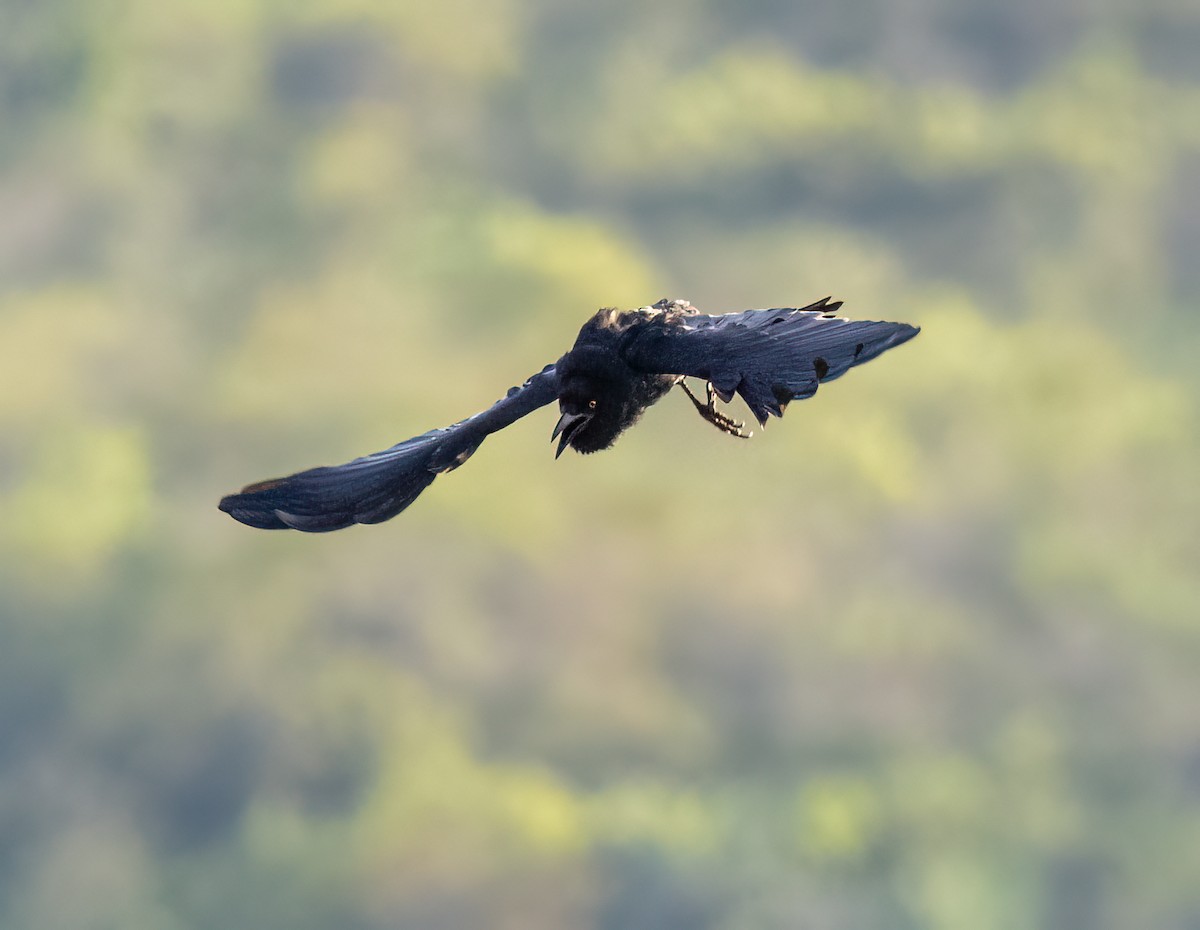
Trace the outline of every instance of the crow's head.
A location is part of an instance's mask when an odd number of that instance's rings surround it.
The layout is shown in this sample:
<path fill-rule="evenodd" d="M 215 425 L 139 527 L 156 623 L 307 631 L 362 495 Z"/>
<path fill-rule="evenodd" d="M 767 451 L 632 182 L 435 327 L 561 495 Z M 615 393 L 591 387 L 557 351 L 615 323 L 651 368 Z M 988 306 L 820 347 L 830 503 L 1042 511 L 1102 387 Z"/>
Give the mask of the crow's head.
<path fill-rule="evenodd" d="M 558 439 L 556 458 L 569 446 L 579 453 L 588 453 L 608 448 L 628 424 L 623 411 L 624 404 L 621 390 L 607 380 L 577 372 L 560 389 L 559 403 L 561 415 L 550 439 Z"/>
<path fill-rule="evenodd" d="M 561 416 L 552 434 L 552 439 L 559 439 L 556 459 L 568 445 L 579 453 L 589 453 L 609 448 L 622 432 L 635 423 L 645 406 L 654 401 L 645 396 L 644 376 L 639 378 L 608 347 L 589 346 L 576 349 L 559 361 L 559 403 Z"/>
<path fill-rule="evenodd" d="M 614 325 L 619 319 L 615 310 L 601 310 L 583 329 L 575 347 L 558 361 L 556 368 L 559 380 L 558 396 L 561 415 L 551 437 L 559 440 L 556 459 L 568 445 L 579 453 L 589 453 L 609 448 L 621 433 L 636 422 L 644 409 L 662 396 L 674 381 L 671 376 L 635 372 L 623 359 L 618 349 L 620 332 Z"/>

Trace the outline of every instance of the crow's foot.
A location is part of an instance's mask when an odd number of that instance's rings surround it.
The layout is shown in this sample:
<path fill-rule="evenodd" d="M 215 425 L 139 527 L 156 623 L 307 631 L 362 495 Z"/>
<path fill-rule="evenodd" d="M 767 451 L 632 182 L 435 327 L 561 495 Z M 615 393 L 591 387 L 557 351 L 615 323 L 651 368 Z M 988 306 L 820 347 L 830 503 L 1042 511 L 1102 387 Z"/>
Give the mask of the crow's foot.
<path fill-rule="evenodd" d="M 702 402 L 691 390 L 682 378 L 678 383 L 692 402 L 700 416 L 723 432 L 736 437 L 746 439 L 751 437 L 754 433 L 745 431 L 745 424 L 734 420 L 715 408 L 716 397 L 711 383 L 706 383 L 706 402 Z"/>

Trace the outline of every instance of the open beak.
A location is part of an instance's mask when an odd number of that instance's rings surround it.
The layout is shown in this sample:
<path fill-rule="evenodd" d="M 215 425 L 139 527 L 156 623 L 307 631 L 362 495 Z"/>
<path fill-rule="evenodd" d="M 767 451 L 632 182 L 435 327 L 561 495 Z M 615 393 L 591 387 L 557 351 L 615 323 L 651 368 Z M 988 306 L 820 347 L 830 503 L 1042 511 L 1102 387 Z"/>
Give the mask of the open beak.
<path fill-rule="evenodd" d="M 592 418 L 589 414 L 573 414 L 563 413 L 553 431 L 551 437 L 552 443 L 557 437 L 559 441 L 555 456 L 557 460 L 569 443 L 572 436 L 586 423 Z"/>

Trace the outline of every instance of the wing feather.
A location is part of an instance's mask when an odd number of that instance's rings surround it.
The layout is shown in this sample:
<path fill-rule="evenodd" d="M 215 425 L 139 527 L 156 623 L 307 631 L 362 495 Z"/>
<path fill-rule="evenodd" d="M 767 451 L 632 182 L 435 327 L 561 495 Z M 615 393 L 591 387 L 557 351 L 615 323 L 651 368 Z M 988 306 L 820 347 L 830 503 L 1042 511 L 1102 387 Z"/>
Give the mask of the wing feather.
<path fill-rule="evenodd" d="M 627 362 L 638 371 L 692 376 L 708 380 L 722 400 L 729 402 L 735 393 L 742 397 L 762 426 L 770 415 L 781 416 L 790 399 L 812 397 L 821 382 L 833 380 L 849 370 L 914 337 L 920 329 L 909 324 L 871 321 L 854 321 L 835 315 L 841 304 L 826 298 L 803 308 L 758 309 L 716 316 L 691 313 L 668 313 L 666 319 L 651 317 L 631 328 L 623 353 Z"/>
<path fill-rule="evenodd" d="M 262 529 L 294 529 L 306 532 L 326 532 L 356 524 L 374 524 L 390 519 L 410 505 L 438 474 L 458 468 L 478 447 L 487 436 L 558 398 L 558 379 L 553 365 L 549 365 L 488 409 L 446 428 L 432 430 L 384 450 L 341 465 L 314 468 L 282 478 L 256 483 L 222 499 L 218 507 L 239 522 Z"/>

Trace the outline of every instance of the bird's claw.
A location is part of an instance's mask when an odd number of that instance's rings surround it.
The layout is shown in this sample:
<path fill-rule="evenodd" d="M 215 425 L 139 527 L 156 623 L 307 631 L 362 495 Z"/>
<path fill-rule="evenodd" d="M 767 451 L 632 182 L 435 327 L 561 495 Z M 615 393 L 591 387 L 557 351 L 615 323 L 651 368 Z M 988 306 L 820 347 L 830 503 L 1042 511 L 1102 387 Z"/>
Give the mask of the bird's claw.
<path fill-rule="evenodd" d="M 706 402 L 701 402 L 682 379 L 679 383 L 697 410 L 701 417 L 723 432 L 739 438 L 747 439 L 752 436 L 754 432 L 745 430 L 745 423 L 733 419 L 715 408 L 716 397 L 711 382 L 706 383 Z"/>

